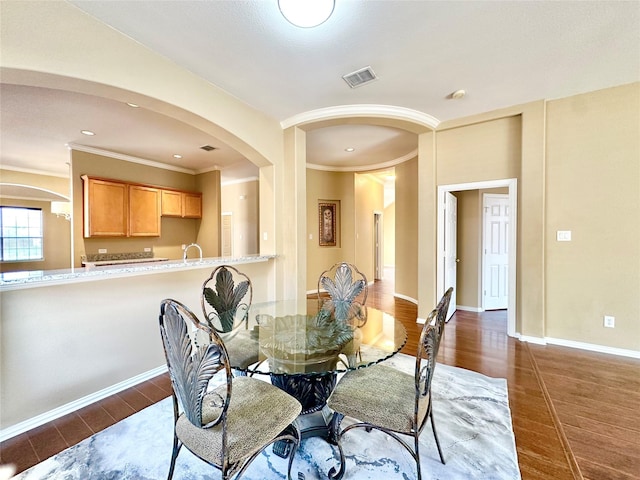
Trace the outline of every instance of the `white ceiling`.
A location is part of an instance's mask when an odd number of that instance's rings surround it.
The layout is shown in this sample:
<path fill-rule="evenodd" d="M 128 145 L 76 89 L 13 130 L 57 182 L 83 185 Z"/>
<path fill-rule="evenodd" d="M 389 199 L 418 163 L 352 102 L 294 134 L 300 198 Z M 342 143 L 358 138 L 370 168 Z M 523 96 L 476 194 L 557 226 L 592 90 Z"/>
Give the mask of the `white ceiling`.
<path fill-rule="evenodd" d="M 110 26 L 218 86 L 239 99 L 281 122 L 314 109 L 357 104 L 388 105 L 416 110 L 444 121 L 541 99 L 554 99 L 640 80 L 640 1 L 501 1 L 337 0 L 333 15 L 327 22 L 313 29 L 300 29 L 288 23 L 279 13 L 276 0 L 211 1 L 73 0 L 72 4 Z M 65 173 L 68 156 L 66 144 L 82 145 L 159 162 L 193 171 L 221 168 L 223 180 L 255 175 L 256 169 L 220 141 L 166 116 L 111 100 L 67 92 L 3 84 L 0 91 L 1 161 L 6 166 Z M 364 170 L 384 167 L 412 155 L 417 147 L 416 134 L 380 126 L 342 125 L 309 131 L 307 161 L 315 167 L 343 170 Z M 378 77 L 377 81 L 351 90 L 341 76 L 370 65 Z M 450 99 L 451 92 L 464 88 L 468 94 L 461 100 Z M 213 152 L 200 151 L 198 147 L 207 143 L 219 148 Z M 94 138 L 80 135 L 81 128 L 96 131 Z M 344 151 L 348 146 L 356 149 L 351 154 Z M 174 152 L 184 156 L 174 160 Z"/>

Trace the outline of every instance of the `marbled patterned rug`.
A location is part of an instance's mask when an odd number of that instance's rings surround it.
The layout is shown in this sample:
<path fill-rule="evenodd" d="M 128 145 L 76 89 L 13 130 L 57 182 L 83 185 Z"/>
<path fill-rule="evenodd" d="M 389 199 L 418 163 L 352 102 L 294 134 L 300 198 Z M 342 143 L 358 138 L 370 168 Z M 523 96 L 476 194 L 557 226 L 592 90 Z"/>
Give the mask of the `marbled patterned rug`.
<path fill-rule="evenodd" d="M 440 464 L 430 425 L 426 425 L 420 437 L 422 474 L 424 480 L 516 480 L 520 478 L 505 379 L 494 379 L 468 370 L 437 364 L 432 386 L 435 422 L 447 465 Z M 157 480 L 166 479 L 172 446 L 172 402 L 166 399 L 126 419 L 14 477 L 21 480 Z M 345 480 L 386 479 L 415 479 L 417 475 L 413 459 L 397 442 L 379 432 L 356 429 L 344 436 L 343 445 L 347 458 Z M 325 479 L 330 468 L 339 465 L 338 450 L 319 438 L 304 439 L 294 461 L 291 477 L 296 479 L 300 471 L 306 480 Z M 252 464 L 241 479 L 248 480 L 286 479 L 286 460 L 274 455 L 268 447 Z M 220 478 L 220 471 L 195 458 L 187 449 L 182 449 L 178 458 L 174 480 L 211 480 Z M 399 354 L 386 362 L 404 371 L 413 372 L 414 358 Z"/>

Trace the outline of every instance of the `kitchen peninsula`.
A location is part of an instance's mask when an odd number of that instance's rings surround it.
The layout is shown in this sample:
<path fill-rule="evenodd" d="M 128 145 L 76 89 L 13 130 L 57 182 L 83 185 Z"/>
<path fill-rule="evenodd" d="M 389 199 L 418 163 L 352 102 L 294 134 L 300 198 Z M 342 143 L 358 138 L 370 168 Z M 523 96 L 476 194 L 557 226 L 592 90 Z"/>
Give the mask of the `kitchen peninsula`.
<path fill-rule="evenodd" d="M 200 289 L 213 268 L 221 264 L 233 264 L 251 277 L 254 290 L 254 303 L 275 300 L 275 255 L 251 255 L 237 258 L 219 257 L 109 266 L 97 268 L 77 268 L 64 270 L 5 273 L 0 277 L 1 322 L 0 353 L 0 440 L 4 440 L 160 374 L 167 370 L 158 329 L 159 304 L 165 298 L 174 298 L 184 303 L 196 313 L 200 313 Z"/>

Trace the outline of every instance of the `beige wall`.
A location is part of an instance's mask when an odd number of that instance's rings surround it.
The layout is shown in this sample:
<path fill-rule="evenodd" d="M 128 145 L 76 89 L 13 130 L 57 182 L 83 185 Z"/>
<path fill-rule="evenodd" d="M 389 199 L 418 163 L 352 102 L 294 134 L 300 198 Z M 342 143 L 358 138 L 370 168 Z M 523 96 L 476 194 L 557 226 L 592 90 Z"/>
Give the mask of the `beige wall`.
<path fill-rule="evenodd" d="M 383 213 L 384 205 L 384 186 L 367 175 L 355 174 L 355 216 L 354 220 L 355 226 L 355 264 L 358 268 L 365 276 L 369 282 L 375 281 L 375 256 L 374 213 Z"/>
<path fill-rule="evenodd" d="M 395 242 L 396 246 L 395 259 L 395 291 L 404 298 L 418 300 L 418 264 L 416 260 L 419 251 L 418 238 L 418 165 L 417 158 L 395 166 L 396 183 L 395 202 L 396 206 L 395 227 Z"/>
<path fill-rule="evenodd" d="M 388 206 L 384 208 L 384 214 L 383 219 L 384 225 L 384 267 L 395 267 L 395 251 L 396 247 L 395 242 L 395 202 L 391 202 Z"/>
<path fill-rule="evenodd" d="M 215 210 L 219 189 L 219 172 L 210 172 L 197 178 L 193 175 L 126 161 L 95 154 L 72 150 L 72 161 L 74 216 L 74 260 L 76 267 L 81 265 L 81 255 L 98 253 L 98 249 L 107 249 L 107 253 L 143 252 L 145 248 L 152 248 L 154 256 L 175 259 L 182 258 L 182 246 L 201 240 L 204 257 L 219 256 L 219 244 L 216 239 L 218 226 L 219 210 Z M 128 238 L 83 238 L 83 220 L 82 184 L 81 175 L 86 175 L 190 191 L 203 191 L 203 220 L 161 217 L 161 237 Z M 198 238 L 201 224 L 213 224 L 204 230 L 211 233 Z"/>
<path fill-rule="evenodd" d="M 166 365 L 158 328 L 159 305 L 163 298 L 173 298 L 182 302 L 196 314 L 200 311 L 200 293 L 202 283 L 215 267 L 209 266 L 115 278 L 95 278 L 91 281 L 43 286 L 1 292 L 0 310 L 2 319 L 0 342 L 0 429 L 4 429 L 118 384 Z M 257 303 L 273 299 L 273 259 L 256 263 L 241 263 L 236 266 L 253 280 L 253 300 Z"/>
<path fill-rule="evenodd" d="M 366 175 L 344 172 L 331 172 L 307 169 L 307 186 L 306 193 L 307 215 L 307 292 L 316 291 L 318 278 L 322 272 L 337 262 L 345 261 L 356 265 L 369 281 L 373 281 L 375 276 L 374 265 L 373 217 L 375 212 L 383 212 L 384 198 L 383 185 Z M 337 201 L 339 206 L 336 227 L 338 235 L 335 247 L 319 245 L 318 238 L 319 232 L 318 203 L 322 201 Z"/>
<path fill-rule="evenodd" d="M 259 220 L 259 183 L 256 179 L 222 186 L 221 205 L 221 209 L 223 213 L 230 213 L 232 216 L 232 229 L 233 235 L 232 256 L 242 256 L 259 253 L 259 234 L 258 230 Z"/>
<path fill-rule="evenodd" d="M 640 351 L 640 83 L 547 102 L 547 136 L 545 257 L 546 336 Z M 572 230 L 572 242 L 556 242 L 556 230 Z M 603 328 L 603 315 L 615 315 L 616 323 L 615 329 Z"/>
<path fill-rule="evenodd" d="M 318 278 L 322 272 L 335 263 L 342 261 L 356 263 L 355 247 L 356 243 L 356 231 L 355 218 L 356 214 L 355 183 L 354 173 L 329 172 L 310 169 L 307 169 L 306 178 L 306 197 L 307 213 L 306 217 L 307 229 L 307 283 L 306 281 L 307 291 L 316 291 Z M 338 213 L 336 221 L 337 239 L 335 247 L 319 245 L 318 201 L 338 201 Z"/>
<path fill-rule="evenodd" d="M 196 241 L 202 248 L 204 257 L 215 257 L 220 256 L 221 248 L 221 235 L 220 228 L 221 202 L 220 171 L 215 170 L 205 173 L 196 175 L 195 182 L 195 191 L 202 193 L 202 218 L 197 220 L 193 220 L 196 231 Z M 184 228 L 189 225 L 184 224 L 182 228 L 178 228 L 178 232 L 184 232 Z M 180 233 L 177 235 L 185 235 L 185 233 Z M 177 246 L 178 242 L 171 245 Z M 183 221 L 187 219 L 176 219 Z"/>

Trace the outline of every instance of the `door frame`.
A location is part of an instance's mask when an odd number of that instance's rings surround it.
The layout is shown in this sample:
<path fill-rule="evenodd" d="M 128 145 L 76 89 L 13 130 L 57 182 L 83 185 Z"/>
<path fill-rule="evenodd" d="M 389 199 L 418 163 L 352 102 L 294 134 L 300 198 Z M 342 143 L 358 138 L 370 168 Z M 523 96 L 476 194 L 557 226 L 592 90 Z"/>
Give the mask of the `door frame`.
<path fill-rule="evenodd" d="M 436 277 L 436 298 L 441 298 L 444 293 L 444 204 L 445 192 L 488 189 L 502 187 L 508 187 L 509 205 L 511 215 L 510 220 L 513 226 L 510 230 L 509 241 L 509 294 L 507 316 L 507 335 L 516 337 L 516 311 L 517 304 L 516 300 L 517 226 L 517 178 L 504 179 L 447 185 L 439 185 L 437 196 L 437 246 Z"/>

